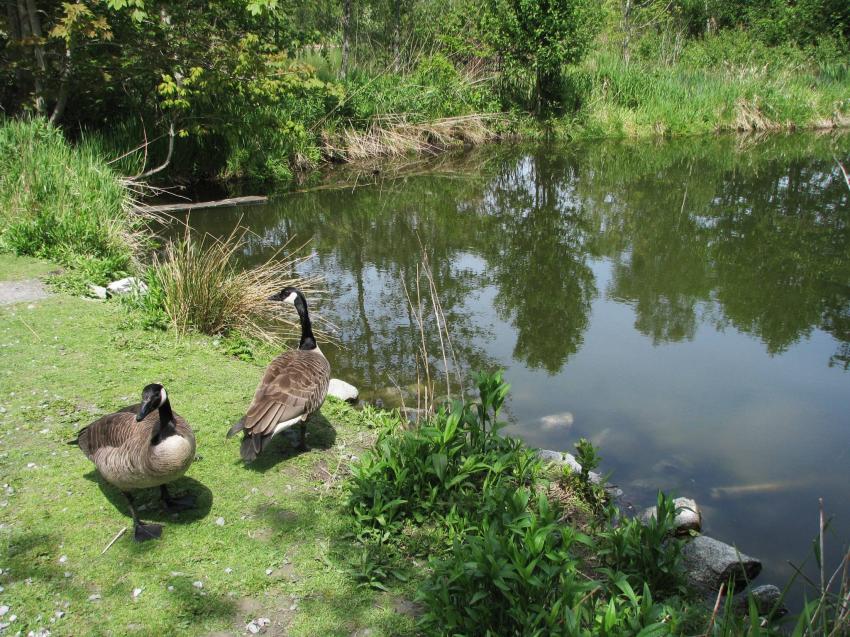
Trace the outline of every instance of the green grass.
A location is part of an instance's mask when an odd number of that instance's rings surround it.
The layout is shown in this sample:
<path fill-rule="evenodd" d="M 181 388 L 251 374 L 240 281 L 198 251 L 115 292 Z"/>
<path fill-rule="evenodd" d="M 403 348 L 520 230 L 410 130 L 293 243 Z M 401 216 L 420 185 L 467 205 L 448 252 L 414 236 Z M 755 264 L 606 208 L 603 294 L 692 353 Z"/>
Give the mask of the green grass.
<path fill-rule="evenodd" d="M 774 63 L 762 63 L 761 59 L 739 60 L 724 63 L 714 59 L 718 54 L 705 43 L 686 51 L 686 57 L 671 65 L 635 60 L 626 65 L 618 54 L 603 51 L 592 56 L 569 76 L 575 99 L 582 105 L 579 111 L 562 119 L 556 126 L 564 134 L 575 137 L 623 137 L 630 138 L 703 134 L 721 131 L 752 131 L 840 127 L 850 125 L 850 73 L 846 66 L 833 65 L 828 68 L 801 59 L 799 54 L 790 62 L 781 50 L 772 52 Z"/>
<path fill-rule="evenodd" d="M 117 174 L 89 147 L 74 148 L 67 143 L 60 130 L 39 119 L 0 121 L 0 247 L 17 254 L 49 258 L 102 276 L 94 282 L 102 284 L 110 273 L 128 271 L 139 242 L 140 219 L 131 213 L 128 191 L 120 182 Z"/>
<path fill-rule="evenodd" d="M 393 595 L 359 587 L 350 572 L 351 544 L 345 537 L 351 529 L 339 486 L 352 455 L 360 455 L 373 438 L 368 417 L 330 398 L 307 430 L 312 451 L 296 455 L 285 439 L 278 440 L 255 466 L 247 469 L 238 459 L 238 441 L 225 439 L 226 429 L 245 412 L 267 359 L 247 363 L 225 353 L 228 344 L 208 337 L 176 338 L 172 333 L 144 331 L 123 305 L 59 295 L 31 304 L 0 306 L 0 342 L 4 364 L 0 376 L 0 569 L 0 603 L 11 608 L 1 622 L 17 614 L 11 633 L 49 628 L 54 635 L 191 635 L 217 631 L 243 635 L 247 620 L 270 617 L 281 635 L 347 635 L 367 627 L 376 635 L 412 634 L 412 619 L 394 609 L 403 602 L 404 586 Z M 199 495 L 200 511 L 173 519 L 160 510 L 151 492 L 142 519 L 165 523 L 162 540 L 137 545 L 126 533 L 104 554 L 100 554 L 118 531 L 130 523 L 125 505 L 114 489 L 102 482 L 80 450 L 65 444 L 75 431 L 101 415 L 137 401 L 144 384 L 159 380 L 167 387 L 175 409 L 191 423 L 197 436 L 199 458 L 175 487 Z M 4 256 L 0 259 L 0 280 L 42 273 L 46 265 Z"/>
<path fill-rule="evenodd" d="M 57 269 L 56 265 L 45 260 L 29 257 L 20 257 L 6 253 L 0 252 L 0 280 L 5 281 L 15 281 L 42 277 Z"/>

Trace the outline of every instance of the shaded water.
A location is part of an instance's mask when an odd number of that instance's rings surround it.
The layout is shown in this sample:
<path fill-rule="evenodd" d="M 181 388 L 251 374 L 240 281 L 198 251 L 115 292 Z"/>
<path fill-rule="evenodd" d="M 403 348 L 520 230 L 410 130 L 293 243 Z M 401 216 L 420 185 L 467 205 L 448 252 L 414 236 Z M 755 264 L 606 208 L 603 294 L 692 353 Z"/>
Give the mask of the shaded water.
<path fill-rule="evenodd" d="M 261 260 L 292 235 L 311 240 L 314 257 L 303 269 L 325 275 L 330 295 L 318 311 L 337 325 L 345 348 L 330 350 L 334 374 L 367 390 L 416 381 L 412 361 L 417 339 L 400 281 L 413 286 L 422 243 L 427 247 L 458 357 L 464 369 L 504 368 L 513 388 L 508 408 L 511 433 L 538 447 L 567 450 L 582 435 L 598 443 L 604 466 L 637 505 L 649 504 L 657 487 L 695 498 L 704 507 L 705 531 L 765 560 L 764 582 L 782 584 L 792 575 L 786 561 L 802 562 L 817 531 L 818 497 L 835 520 L 827 545 L 833 561 L 850 538 L 850 194 L 832 157 L 836 150 L 846 153 L 850 139 L 795 135 L 756 142 L 732 138 L 650 144 L 599 143 L 576 146 L 499 146 L 421 166 L 415 174 L 355 187 L 286 195 L 269 206 L 194 213 L 191 225 L 214 234 L 227 233 L 240 219 L 258 235 L 244 255 L 246 264 Z M 440 352 L 434 332 L 429 351 Z"/>

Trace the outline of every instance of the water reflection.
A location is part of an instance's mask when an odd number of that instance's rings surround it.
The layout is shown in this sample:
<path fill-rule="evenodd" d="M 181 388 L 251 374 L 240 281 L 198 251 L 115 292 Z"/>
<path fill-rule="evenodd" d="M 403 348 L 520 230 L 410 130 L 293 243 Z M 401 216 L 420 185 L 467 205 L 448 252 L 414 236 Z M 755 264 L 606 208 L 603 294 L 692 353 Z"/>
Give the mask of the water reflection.
<path fill-rule="evenodd" d="M 243 258 L 247 264 L 265 258 L 288 238 L 310 239 L 314 257 L 305 268 L 326 278 L 330 294 L 317 310 L 339 326 L 344 348 L 329 352 L 335 374 L 368 389 L 416 381 L 413 361 L 419 338 L 401 284 L 414 288 L 422 245 L 427 247 L 457 355 L 464 369 L 509 368 L 513 432 L 538 446 L 567 448 L 581 434 L 598 440 L 608 468 L 624 487 L 673 489 L 706 502 L 710 531 L 766 558 L 768 575 L 785 580 L 784 562 L 804 555 L 816 526 L 800 517 L 825 496 L 845 541 L 850 524 L 845 488 L 850 481 L 850 391 L 850 192 L 832 158 L 837 149 L 850 148 L 850 138 L 796 135 L 756 143 L 733 138 L 714 138 L 657 144 L 597 144 L 578 146 L 496 146 L 459 158 L 444 158 L 436 169 L 384 180 L 367 187 L 328 189 L 285 196 L 268 207 L 195 214 L 191 225 L 220 235 L 240 220 L 257 234 Z M 435 330 L 426 345 L 433 355 L 441 350 Z M 551 426 L 554 416 L 569 411 L 562 425 Z M 767 484 L 782 486 L 764 491 L 750 487 Z"/>

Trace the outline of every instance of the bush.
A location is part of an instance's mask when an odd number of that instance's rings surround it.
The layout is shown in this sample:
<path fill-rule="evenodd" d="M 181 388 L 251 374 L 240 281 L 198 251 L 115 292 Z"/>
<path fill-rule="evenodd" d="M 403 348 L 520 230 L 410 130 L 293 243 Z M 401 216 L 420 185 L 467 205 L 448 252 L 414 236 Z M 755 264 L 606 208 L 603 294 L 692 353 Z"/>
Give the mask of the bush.
<path fill-rule="evenodd" d="M 96 283 L 103 283 L 113 274 L 129 270 L 135 245 L 140 241 L 140 220 L 132 215 L 127 191 L 105 161 L 91 150 L 72 148 L 63 137 L 61 131 L 41 119 L 5 121 L 0 129 L 0 246 L 18 254 L 49 258 L 71 266 L 84 262 Z"/>

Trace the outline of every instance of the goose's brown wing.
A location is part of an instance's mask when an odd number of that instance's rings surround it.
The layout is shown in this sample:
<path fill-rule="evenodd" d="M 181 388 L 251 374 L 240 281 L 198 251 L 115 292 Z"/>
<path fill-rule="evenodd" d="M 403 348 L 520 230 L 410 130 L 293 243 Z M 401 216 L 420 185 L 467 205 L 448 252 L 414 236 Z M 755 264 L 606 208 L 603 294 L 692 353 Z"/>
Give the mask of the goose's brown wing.
<path fill-rule="evenodd" d="M 136 423 L 135 416 L 141 408 L 139 404 L 126 407 L 117 412 L 106 415 L 79 431 L 76 442 L 89 459 L 97 450 L 107 447 L 121 447 L 143 423 Z"/>
<path fill-rule="evenodd" d="M 247 412 L 244 423 L 245 432 L 249 435 L 267 435 L 272 433 L 278 423 L 307 415 L 318 409 L 322 404 L 326 396 L 330 377 L 330 367 L 328 362 L 318 350 L 291 350 L 280 355 L 269 364 Z"/>

